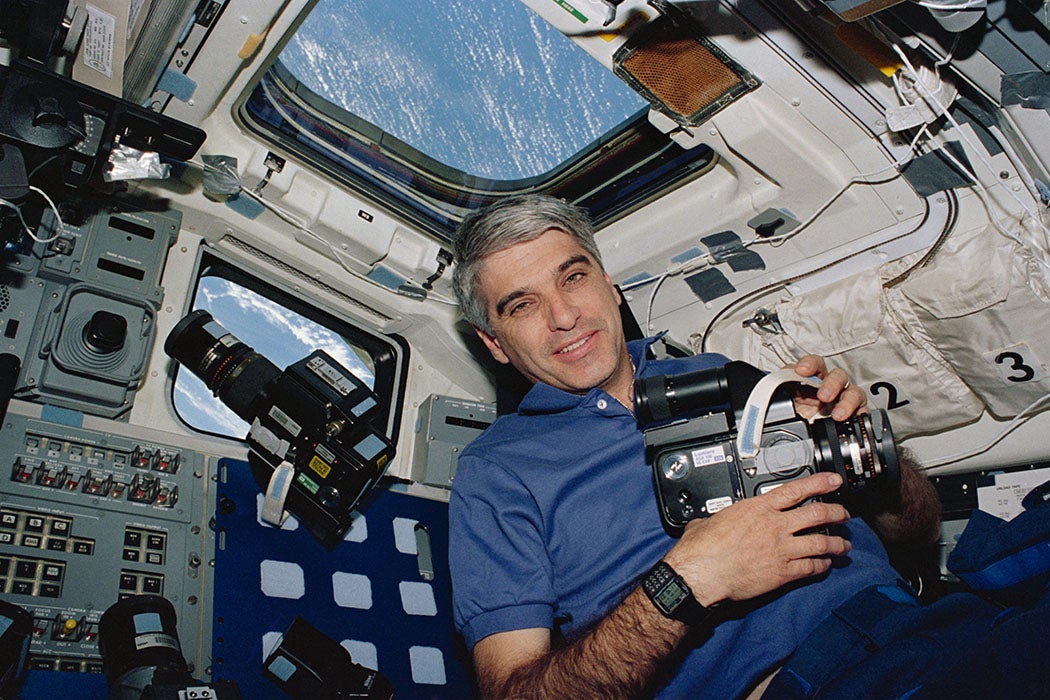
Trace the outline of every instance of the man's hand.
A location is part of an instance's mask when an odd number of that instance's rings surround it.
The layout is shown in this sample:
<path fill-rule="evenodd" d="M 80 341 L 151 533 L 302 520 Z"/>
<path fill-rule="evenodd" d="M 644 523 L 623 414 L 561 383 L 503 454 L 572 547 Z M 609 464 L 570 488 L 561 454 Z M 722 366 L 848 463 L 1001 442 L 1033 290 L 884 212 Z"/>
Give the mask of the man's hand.
<path fill-rule="evenodd" d="M 813 502 L 797 507 L 809 499 L 832 492 L 841 485 L 841 476 L 822 473 L 791 481 L 765 494 L 740 501 L 708 518 L 692 520 L 686 527 L 682 537 L 664 558 L 686 580 L 698 601 L 707 606 L 726 600 L 747 600 L 774 590 L 790 582 L 822 574 L 830 568 L 833 557 L 850 552 L 850 543 L 844 538 L 808 531 L 849 520 L 849 514 L 843 506 L 831 503 Z"/>
<path fill-rule="evenodd" d="M 898 446 L 901 472 L 900 496 L 893 498 L 886 509 L 863 513 L 864 517 L 885 541 L 922 544 L 936 542 L 940 533 L 941 504 L 935 489 L 909 454 Z M 837 368 L 829 371 L 823 357 L 807 354 L 795 364 L 786 366 L 801 376 L 814 376 L 822 380 L 820 388 L 813 394 L 811 388 L 805 386 L 810 392 L 797 395 L 794 402 L 796 412 L 806 420 L 817 414 L 825 414 L 831 404 L 830 417 L 837 421 L 844 421 L 855 415 L 868 412 L 867 397 L 864 391 L 851 384 L 845 371 Z"/>
<path fill-rule="evenodd" d="M 851 549 L 848 540 L 807 531 L 848 520 L 849 514 L 841 505 L 817 502 L 799 506 L 808 499 L 834 491 L 842 483 L 838 475 L 818 474 L 789 482 L 766 494 L 740 501 L 711 517 L 690 521 L 678 543 L 663 557 L 685 579 L 699 602 L 707 606 L 726 600 L 749 600 L 793 581 L 821 574 L 829 569 L 834 556 L 846 554 Z M 689 632 L 688 625 L 662 616 L 638 586 L 587 634 L 553 650 L 548 629 L 529 629 L 494 634 L 479 641 L 473 651 L 482 697 L 638 697 L 651 695 L 650 681 Z"/>
<path fill-rule="evenodd" d="M 837 368 L 829 370 L 823 357 L 812 355 L 806 355 L 793 365 L 786 365 L 802 377 L 812 376 L 822 380 L 822 384 L 815 394 L 803 393 L 795 397 L 795 410 L 806 420 L 818 414 L 827 415 L 827 411 L 830 406 L 830 417 L 837 421 L 844 421 L 854 415 L 867 412 L 867 396 L 863 390 L 851 384 L 844 370 Z"/>

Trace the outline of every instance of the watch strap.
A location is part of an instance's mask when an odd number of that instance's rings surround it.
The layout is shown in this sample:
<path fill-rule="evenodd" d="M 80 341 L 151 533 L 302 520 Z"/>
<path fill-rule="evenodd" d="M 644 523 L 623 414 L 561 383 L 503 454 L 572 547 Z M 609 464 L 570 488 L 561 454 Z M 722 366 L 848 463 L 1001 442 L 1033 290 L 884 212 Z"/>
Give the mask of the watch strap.
<path fill-rule="evenodd" d="M 661 560 L 644 575 L 641 581 L 641 587 L 655 607 L 665 616 L 682 622 L 694 627 L 703 625 L 708 621 L 712 613 L 697 601 L 686 582 L 669 564 Z"/>

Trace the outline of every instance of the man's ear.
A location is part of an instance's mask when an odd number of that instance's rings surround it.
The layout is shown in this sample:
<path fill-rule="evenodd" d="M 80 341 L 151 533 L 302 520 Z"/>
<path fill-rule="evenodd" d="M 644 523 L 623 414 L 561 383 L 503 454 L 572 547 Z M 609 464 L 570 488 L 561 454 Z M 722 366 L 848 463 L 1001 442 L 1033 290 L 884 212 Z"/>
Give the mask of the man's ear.
<path fill-rule="evenodd" d="M 612 280 L 608 273 L 604 271 L 603 275 L 606 282 L 613 290 L 616 296 L 617 302 L 618 304 L 622 304 L 624 300 L 621 292 L 619 288 Z"/>
<path fill-rule="evenodd" d="M 509 357 L 503 352 L 498 339 L 478 327 L 474 327 L 475 331 L 495 359 L 502 364 L 509 364 Z"/>

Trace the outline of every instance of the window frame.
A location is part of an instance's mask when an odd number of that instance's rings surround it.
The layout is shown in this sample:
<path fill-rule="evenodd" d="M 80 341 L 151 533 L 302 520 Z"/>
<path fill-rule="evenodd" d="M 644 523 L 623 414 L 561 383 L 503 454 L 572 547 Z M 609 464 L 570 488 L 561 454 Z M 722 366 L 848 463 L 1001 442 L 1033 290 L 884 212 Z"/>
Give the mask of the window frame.
<path fill-rule="evenodd" d="M 373 365 L 374 391 L 380 400 L 380 409 L 373 425 L 397 446 L 401 426 L 411 348 L 402 336 L 395 334 L 384 334 L 363 328 L 328 311 L 294 296 L 272 283 L 205 249 L 198 258 L 195 268 L 193 287 L 188 298 L 195 302 L 203 278 L 207 276 L 220 277 L 249 290 L 333 332 L 350 345 L 367 351 Z M 179 412 L 175 403 L 175 393 L 180 371 L 190 371 L 175 362 L 176 368 L 171 377 L 169 403 L 176 417 L 187 429 L 197 433 L 244 442 L 247 435 L 236 437 L 203 429 L 189 423 Z M 198 308 L 194 302 L 184 313 L 188 314 Z M 249 340 L 240 339 L 250 346 Z"/>
<path fill-rule="evenodd" d="M 400 215 L 404 220 L 446 244 L 452 243 L 456 226 L 467 213 L 509 195 L 532 192 L 550 194 L 582 206 L 589 214 L 598 229 L 632 212 L 659 195 L 671 191 L 714 168 L 718 155 L 705 143 L 686 150 L 650 123 L 646 106 L 563 163 L 544 174 L 521 180 L 495 181 L 469 175 L 434 160 L 363 119 L 325 100 L 296 78 L 277 60 L 278 51 L 247 87 L 235 110 L 235 118 L 244 129 L 262 140 L 287 151 L 356 194 L 379 203 Z M 316 130 L 336 134 L 354 149 L 342 160 L 305 145 L 304 130 L 289 126 L 279 109 L 261 103 L 267 89 L 277 91 L 276 97 L 285 101 L 280 109 L 292 108 L 316 121 Z M 269 124 L 261 115 L 267 109 L 283 121 Z M 470 184 L 455 184 L 455 178 L 470 178 Z M 425 163 L 432 173 L 414 163 Z"/>

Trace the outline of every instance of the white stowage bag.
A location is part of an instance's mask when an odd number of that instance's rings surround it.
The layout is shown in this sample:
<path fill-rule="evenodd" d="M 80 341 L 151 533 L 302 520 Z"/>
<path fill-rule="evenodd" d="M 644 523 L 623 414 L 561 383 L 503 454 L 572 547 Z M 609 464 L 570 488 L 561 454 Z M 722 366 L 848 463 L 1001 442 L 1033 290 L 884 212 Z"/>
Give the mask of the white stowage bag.
<path fill-rule="evenodd" d="M 990 228 L 951 235 L 928 265 L 913 272 L 900 286 L 900 291 L 914 309 L 917 320 L 955 372 L 963 379 L 997 418 L 1011 418 L 1050 392 L 1050 377 L 1046 364 L 1050 357 L 1050 296 L 1047 292 L 1048 267 L 1040 233 L 1022 244 L 1023 231 L 1016 232 L 1014 241 Z"/>
<path fill-rule="evenodd" d="M 920 328 L 912 328 L 915 323 L 908 305 L 884 290 L 879 270 L 874 269 L 823 287 L 809 294 L 780 302 L 773 307 L 784 332 L 759 334 L 760 343 L 751 343 L 752 357 L 742 358 L 765 369 L 772 369 L 794 361 L 806 354 L 823 355 L 831 367 L 841 367 L 849 373 L 853 383 L 866 389 L 871 405 L 887 409 L 896 439 L 942 430 L 976 420 L 983 410 L 982 403 L 957 375 Z"/>

